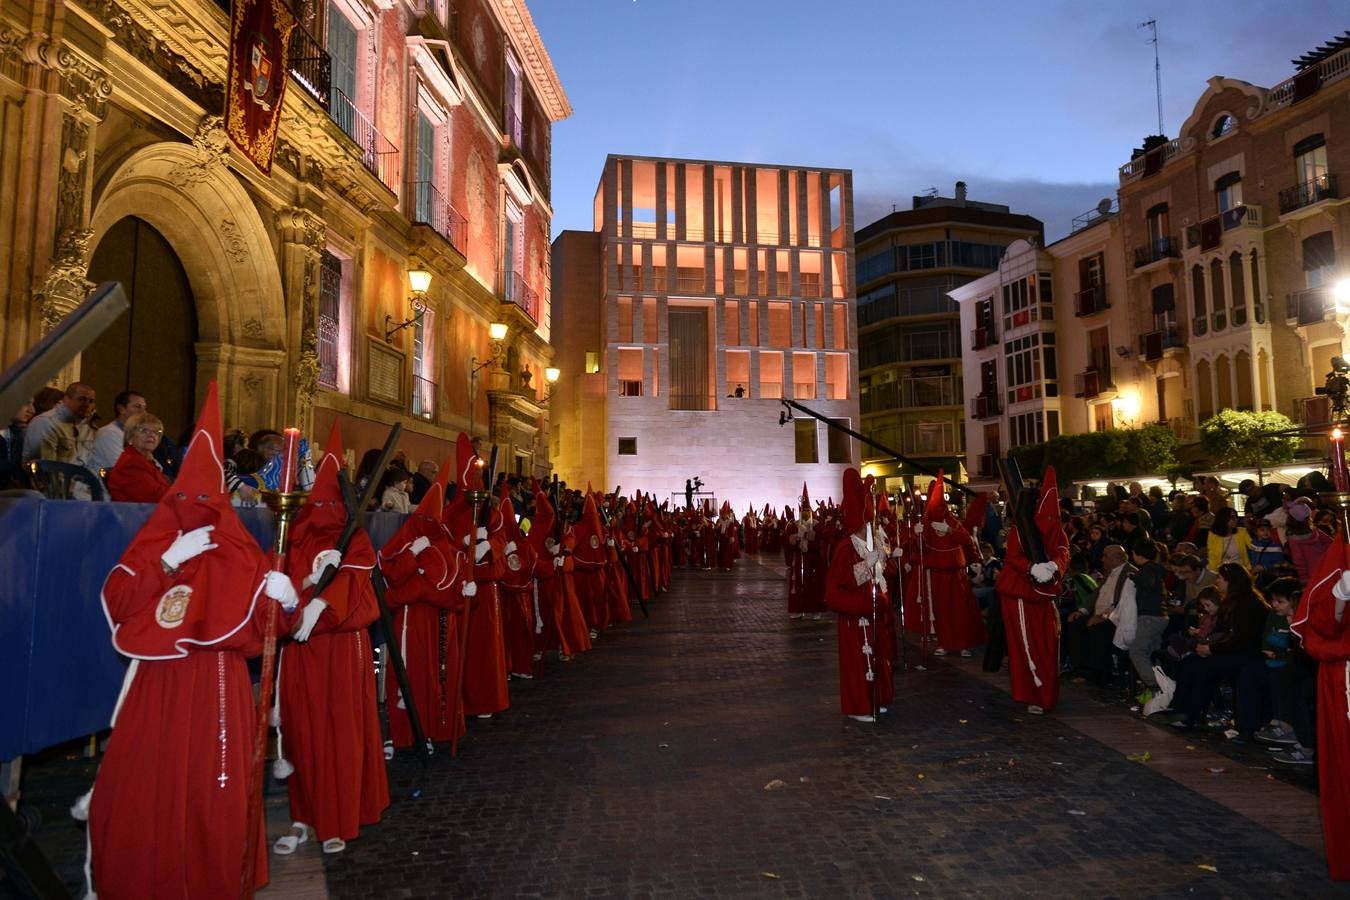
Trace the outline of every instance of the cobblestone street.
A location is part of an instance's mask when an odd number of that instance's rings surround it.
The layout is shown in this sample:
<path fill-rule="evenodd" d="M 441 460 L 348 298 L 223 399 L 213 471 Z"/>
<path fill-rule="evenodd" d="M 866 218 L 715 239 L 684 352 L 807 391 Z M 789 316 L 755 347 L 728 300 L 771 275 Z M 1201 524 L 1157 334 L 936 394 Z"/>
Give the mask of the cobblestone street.
<path fill-rule="evenodd" d="M 780 568 L 746 559 L 733 574 L 678 571 L 672 592 L 651 604 L 651 615 L 600 637 L 595 652 L 572 664 L 552 664 L 540 680 L 512 683 L 512 710 L 489 721 L 474 721 L 455 761 L 443 747 L 425 771 L 413 756 L 401 753 L 390 769 L 394 803 L 385 818 L 339 856 L 321 858 L 328 896 L 350 898 L 744 896 L 827 897 L 908 896 L 1337 896 L 1319 851 L 1292 841 L 1088 736 L 1057 716 L 1029 717 L 994 682 L 974 675 L 978 660 L 939 662 L 901 677 L 896 705 L 878 726 L 849 723 L 838 715 L 833 618 L 793 622 L 785 615 Z M 39 836 L 46 851 L 74 878 L 83 846 L 76 830 L 52 821 Z M 1306 788 L 1279 783 L 1272 787 L 1307 800 Z M 317 869 L 320 853 L 309 844 L 298 853 Z M 40 766 L 29 785 L 30 797 L 45 784 Z M 1186 741 L 1158 730 L 1154 743 Z M 1126 713 L 1108 708 L 1096 716 L 1126 718 Z"/>

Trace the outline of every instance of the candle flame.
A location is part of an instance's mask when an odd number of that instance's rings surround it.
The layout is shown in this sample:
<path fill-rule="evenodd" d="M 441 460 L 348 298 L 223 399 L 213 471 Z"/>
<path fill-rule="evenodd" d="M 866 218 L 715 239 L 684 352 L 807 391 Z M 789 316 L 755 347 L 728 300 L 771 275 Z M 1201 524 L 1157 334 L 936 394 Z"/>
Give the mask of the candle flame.
<path fill-rule="evenodd" d="M 1337 427 L 1333 429 L 1331 436 L 1332 440 L 1339 441 L 1343 439 L 1343 435 L 1341 429 Z"/>

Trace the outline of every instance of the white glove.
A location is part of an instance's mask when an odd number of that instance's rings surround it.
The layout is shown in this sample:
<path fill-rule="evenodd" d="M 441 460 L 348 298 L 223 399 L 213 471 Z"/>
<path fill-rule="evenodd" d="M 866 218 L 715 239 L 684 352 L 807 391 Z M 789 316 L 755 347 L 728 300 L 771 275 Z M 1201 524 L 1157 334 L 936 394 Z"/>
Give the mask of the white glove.
<path fill-rule="evenodd" d="M 431 543 L 428 537 L 420 536 L 411 543 L 410 549 L 415 557 L 430 547 Z"/>
<path fill-rule="evenodd" d="M 950 525 L 944 521 L 937 521 L 932 524 L 932 529 L 934 533 L 940 536 L 946 535 L 950 530 Z"/>
<path fill-rule="evenodd" d="M 891 553 L 892 558 L 899 559 L 903 557 L 903 549 L 897 546 Z"/>
<path fill-rule="evenodd" d="M 313 561 L 311 574 L 304 579 L 302 586 L 307 587 L 317 584 L 324 571 L 330 566 L 337 567 L 341 565 L 342 555 L 336 549 L 330 549 L 319 552 Z"/>
<path fill-rule="evenodd" d="M 913 529 L 915 534 L 922 534 L 925 528 L 924 523 L 920 522 L 915 524 Z"/>
<path fill-rule="evenodd" d="M 507 557 L 516 552 L 517 548 L 516 542 L 512 541 L 507 543 L 504 549 L 504 553 Z"/>
<path fill-rule="evenodd" d="M 1055 563 L 1047 561 L 1047 562 L 1033 564 L 1030 568 L 1030 577 L 1037 583 L 1042 584 L 1046 584 L 1054 580 L 1060 571 Z"/>
<path fill-rule="evenodd" d="M 476 536 L 479 541 L 486 540 L 488 535 L 486 527 L 482 527 L 481 526 L 477 529 Z"/>
<path fill-rule="evenodd" d="M 298 605 L 298 597 L 290 578 L 282 572 L 270 571 L 265 576 L 265 592 L 268 597 L 279 602 L 285 612 L 292 613 Z"/>
<path fill-rule="evenodd" d="M 217 545 L 211 542 L 211 533 L 214 529 L 215 525 L 206 525 L 185 533 L 180 532 L 174 541 L 161 557 L 162 564 L 170 570 L 176 570 L 185 562 L 210 549 L 215 549 Z"/>
<path fill-rule="evenodd" d="M 476 596 L 477 590 L 476 582 L 468 581 L 463 585 L 462 592 L 462 596 L 469 598 Z"/>
<path fill-rule="evenodd" d="M 611 548 L 616 546 L 616 541 L 612 538 L 606 539 L 606 545 Z"/>
<path fill-rule="evenodd" d="M 301 614 L 300 627 L 293 632 L 294 639 L 302 642 L 307 641 L 320 618 L 327 605 L 325 601 L 316 597 L 306 604 Z"/>
<path fill-rule="evenodd" d="M 564 558 L 558 556 L 554 558 L 553 563 L 555 568 L 561 568 L 565 563 Z"/>
<path fill-rule="evenodd" d="M 546 547 L 551 555 L 557 556 L 560 552 L 561 548 L 557 542 L 550 538 L 546 543 Z"/>
<path fill-rule="evenodd" d="M 969 566 L 969 577 L 974 583 L 983 579 L 983 566 L 978 563 L 974 563 Z"/>
<path fill-rule="evenodd" d="M 912 571 L 912 567 L 910 563 L 905 563 L 903 567 L 903 572 L 908 573 Z"/>
<path fill-rule="evenodd" d="M 474 550 L 475 560 L 475 564 L 481 563 L 491 549 L 490 541 L 485 540 L 480 540 L 476 545 Z"/>
<path fill-rule="evenodd" d="M 1350 571 L 1345 571 L 1332 589 L 1332 593 L 1335 599 L 1343 601 L 1350 600 Z"/>

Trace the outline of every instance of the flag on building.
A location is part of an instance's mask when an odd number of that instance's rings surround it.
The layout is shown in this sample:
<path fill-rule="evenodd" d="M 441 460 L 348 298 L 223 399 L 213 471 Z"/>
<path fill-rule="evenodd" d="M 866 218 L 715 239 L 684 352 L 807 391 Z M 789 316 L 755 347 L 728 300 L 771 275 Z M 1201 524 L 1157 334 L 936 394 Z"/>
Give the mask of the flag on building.
<path fill-rule="evenodd" d="M 231 26 L 229 66 L 227 72 L 225 128 L 234 144 L 265 174 L 270 174 L 288 69 L 289 39 L 297 21 L 285 0 L 234 0 Z"/>

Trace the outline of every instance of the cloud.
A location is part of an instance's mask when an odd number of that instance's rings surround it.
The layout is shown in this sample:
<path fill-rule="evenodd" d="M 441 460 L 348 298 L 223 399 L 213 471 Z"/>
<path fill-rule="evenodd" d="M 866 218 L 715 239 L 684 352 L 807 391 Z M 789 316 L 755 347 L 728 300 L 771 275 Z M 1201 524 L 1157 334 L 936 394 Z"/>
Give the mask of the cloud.
<path fill-rule="evenodd" d="M 910 210 L 913 197 L 935 186 L 941 196 L 952 197 L 956 180 L 966 180 L 969 200 L 1008 205 L 1012 213 L 1034 216 L 1044 224 L 1047 244 L 1069 234 L 1072 218 L 1093 209 L 1102 198 L 1115 198 L 1117 182 L 1056 183 L 1035 179 L 998 179 L 971 177 L 966 174 L 933 170 L 918 177 L 886 179 L 871 178 L 861 185 L 855 172 L 855 226 L 859 229 L 891 212 L 893 204 L 897 210 Z"/>

